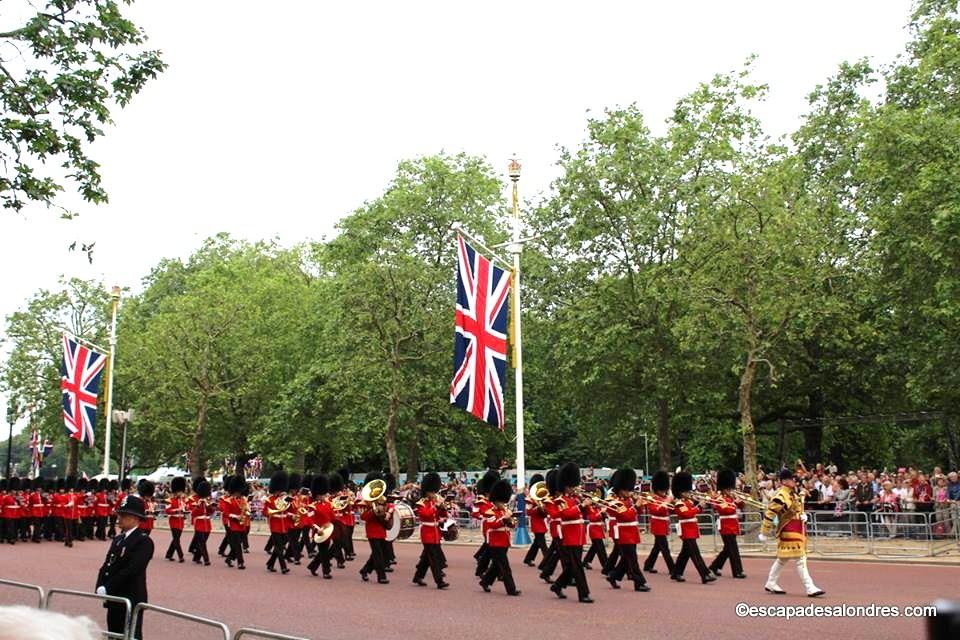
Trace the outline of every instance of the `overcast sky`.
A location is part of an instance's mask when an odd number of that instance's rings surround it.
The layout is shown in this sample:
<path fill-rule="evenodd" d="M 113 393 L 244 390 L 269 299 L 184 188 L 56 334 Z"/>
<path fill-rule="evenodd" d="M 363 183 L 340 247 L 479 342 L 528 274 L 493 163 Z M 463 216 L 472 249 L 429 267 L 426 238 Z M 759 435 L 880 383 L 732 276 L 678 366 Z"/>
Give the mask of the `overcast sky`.
<path fill-rule="evenodd" d="M 170 68 L 114 117 L 116 123 L 94 147 L 111 203 L 96 208 L 66 196 L 63 201 L 82 215 L 69 223 L 40 208 L 17 215 L 0 212 L 1 318 L 17 309 L 37 289 L 54 287 L 60 275 L 99 279 L 138 291 L 140 280 L 162 257 L 188 256 L 204 238 L 221 231 L 250 240 L 276 237 L 286 244 L 330 234 L 337 219 L 382 193 L 399 160 L 442 151 L 483 155 L 502 174 L 514 153 L 522 161 L 521 197 L 533 198 L 546 191 L 556 172 L 557 145 L 575 146 L 583 139 L 587 112 L 636 102 L 656 131 L 678 98 L 715 74 L 740 67 L 749 54 L 757 54 L 755 79 L 770 84 L 770 96 L 760 112 L 768 133 L 777 137 L 795 128 L 809 92 L 833 73 L 840 62 L 868 56 L 877 63 L 890 63 L 904 48 L 911 4 L 906 0 L 667 2 L 411 2 L 283 2 L 204 0 L 141 0 L 125 12 L 150 35 L 150 46 L 161 49 Z M 96 241 L 93 264 L 65 248 L 74 240 Z"/>

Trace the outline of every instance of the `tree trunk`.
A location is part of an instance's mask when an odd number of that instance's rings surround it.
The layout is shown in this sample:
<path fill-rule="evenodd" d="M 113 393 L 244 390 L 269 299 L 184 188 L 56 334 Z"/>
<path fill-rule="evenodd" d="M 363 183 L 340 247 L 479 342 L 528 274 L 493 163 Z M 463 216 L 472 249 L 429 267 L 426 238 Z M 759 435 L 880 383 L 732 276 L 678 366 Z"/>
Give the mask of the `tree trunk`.
<path fill-rule="evenodd" d="M 671 466 L 671 448 L 669 424 L 669 405 L 667 399 L 658 399 L 657 404 L 657 438 L 659 453 L 659 469 L 664 470 L 669 470 Z M 649 474 L 649 469 L 644 471 Z"/>
<path fill-rule="evenodd" d="M 73 438 L 69 438 L 68 443 L 66 469 L 66 476 L 74 476 L 78 475 L 79 451 L 79 441 Z"/>
<path fill-rule="evenodd" d="M 419 469 L 419 444 L 420 426 L 415 426 L 411 431 L 411 438 L 408 447 L 408 453 L 406 463 L 406 481 L 410 483 L 411 479 L 416 480 Z"/>
<path fill-rule="evenodd" d="M 953 427 L 952 415 L 945 412 L 942 419 L 943 428 L 947 437 L 948 445 L 948 465 L 950 469 L 958 469 L 958 459 L 960 459 L 960 448 L 958 448 L 958 441 L 956 433 Z"/>
<path fill-rule="evenodd" d="M 398 394 L 394 393 L 390 401 L 385 439 L 386 448 L 390 473 L 396 478 L 399 476 L 399 463 L 396 440 L 398 423 L 399 403 L 399 398 Z"/>
<path fill-rule="evenodd" d="M 205 475 L 204 461 L 202 460 L 204 439 L 204 435 L 207 412 L 207 397 L 202 397 L 198 403 L 196 424 L 191 451 L 190 471 L 192 477 L 200 477 Z"/>
<path fill-rule="evenodd" d="M 822 458 L 822 442 L 823 428 L 822 424 L 816 424 L 803 429 L 805 462 L 810 469 L 818 463 L 825 462 Z M 806 417 L 815 420 L 821 419 L 824 413 L 823 409 L 824 401 L 823 394 L 820 389 L 815 389 L 808 396 L 808 409 Z"/>
<path fill-rule="evenodd" d="M 752 415 L 752 387 L 756 374 L 757 364 L 754 352 L 751 351 L 747 356 L 745 368 L 740 381 L 738 408 L 740 415 L 740 421 L 743 440 L 743 449 L 745 476 L 746 483 L 750 486 L 753 497 L 758 497 L 757 476 L 757 448 L 756 435 Z"/>
<path fill-rule="evenodd" d="M 306 453 L 301 448 L 294 456 L 293 464 L 292 466 L 294 471 L 303 475 L 305 468 Z"/>

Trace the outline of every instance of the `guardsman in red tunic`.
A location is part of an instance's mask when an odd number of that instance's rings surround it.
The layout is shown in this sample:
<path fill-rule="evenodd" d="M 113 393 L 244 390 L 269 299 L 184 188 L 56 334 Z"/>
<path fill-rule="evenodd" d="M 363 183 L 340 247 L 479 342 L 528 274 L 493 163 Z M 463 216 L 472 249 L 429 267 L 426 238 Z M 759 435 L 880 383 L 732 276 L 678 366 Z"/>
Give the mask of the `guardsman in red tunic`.
<path fill-rule="evenodd" d="M 43 527 L 45 516 L 45 502 L 42 490 L 44 486 L 44 481 L 40 478 L 34 478 L 32 485 L 32 489 L 28 495 L 27 500 L 32 529 L 32 542 L 40 544 L 43 531 Z"/>
<path fill-rule="evenodd" d="M 271 535 L 269 547 L 271 555 L 266 565 L 269 571 L 276 572 L 275 565 L 279 562 L 282 574 L 289 572 L 286 562 L 285 554 L 290 522 L 290 511 L 292 504 L 286 496 L 289 480 L 288 474 L 282 470 L 277 470 L 271 477 L 269 488 L 271 495 L 264 501 L 263 512 L 267 518 Z"/>
<path fill-rule="evenodd" d="M 602 567 L 601 575 L 607 576 L 617 565 L 619 561 L 619 549 L 617 545 L 618 531 L 616 518 L 610 518 L 608 524 L 608 534 L 611 540 L 613 547 Z M 619 470 L 615 470 L 608 480 L 609 487 L 615 486 L 619 475 Z M 611 488 L 608 494 L 611 497 L 615 497 L 615 493 Z"/>
<path fill-rule="evenodd" d="M 492 503 L 488 500 L 489 492 L 493 485 L 500 477 L 498 471 L 488 470 L 485 474 L 476 484 L 475 490 L 476 496 L 471 513 L 471 517 L 481 522 L 481 531 L 483 535 L 483 542 L 474 556 L 477 561 L 475 575 L 480 578 L 486 573 L 490 562 L 489 545 L 487 539 L 487 529 L 489 528 L 485 514 L 492 507 Z"/>
<path fill-rule="evenodd" d="M 676 560 L 675 572 L 672 578 L 678 581 L 683 581 L 683 574 L 688 560 L 692 561 L 704 584 L 715 581 L 716 577 L 710 574 L 702 557 L 697 542 L 700 535 L 697 516 L 701 511 L 700 506 L 691 499 L 689 495 L 693 487 L 693 478 L 689 473 L 680 471 L 673 478 L 672 492 L 677 499 L 675 510 L 678 521 L 682 543 L 682 548 Z"/>
<path fill-rule="evenodd" d="M 579 601 L 583 603 L 593 603 L 582 564 L 582 551 L 586 538 L 586 522 L 583 518 L 583 508 L 576 494 L 580 483 L 580 469 L 575 463 L 565 463 L 558 471 L 559 486 L 564 493 L 558 504 L 561 530 L 560 558 L 563 572 L 550 589 L 559 598 L 566 598 L 563 591 L 571 582 L 576 585 Z"/>
<path fill-rule="evenodd" d="M 154 500 L 155 486 L 153 482 L 142 478 L 138 483 L 137 488 L 138 495 L 141 497 L 144 503 L 145 515 L 146 517 L 140 520 L 139 528 L 149 534 L 153 531 L 156 512 L 156 504 Z"/>
<path fill-rule="evenodd" d="M 553 583 L 552 576 L 560 560 L 561 529 L 560 524 L 559 505 L 561 498 L 561 492 L 559 488 L 557 469 L 550 469 L 546 475 L 545 480 L 550 496 L 544 503 L 544 509 L 547 515 L 547 524 L 552 539 L 546 554 L 538 566 L 540 578 L 549 584 Z"/>
<path fill-rule="evenodd" d="M 311 492 L 314 499 L 309 508 L 313 515 L 310 520 L 310 535 L 315 545 L 316 552 L 312 560 L 308 565 L 308 569 L 313 576 L 317 576 L 317 569 L 322 566 L 323 579 L 331 579 L 331 546 L 336 528 L 333 509 L 329 499 L 330 491 L 330 482 L 333 477 L 339 478 L 339 474 L 333 474 L 329 477 L 319 474 L 311 479 Z"/>
<path fill-rule="evenodd" d="M 95 531 L 94 535 L 98 540 L 105 541 L 107 522 L 111 506 L 108 500 L 108 494 L 109 480 L 103 477 L 99 482 L 96 492 L 94 494 L 94 506 Z"/>
<path fill-rule="evenodd" d="M 92 539 L 94 532 L 94 520 L 93 495 L 91 492 L 96 489 L 97 485 L 96 481 L 81 477 L 78 481 L 78 493 L 77 500 L 80 513 L 78 540 Z"/>
<path fill-rule="evenodd" d="M 204 566 L 209 566 L 210 562 L 207 545 L 207 541 L 212 531 L 212 522 L 211 518 L 214 512 L 214 507 L 210 499 L 211 493 L 211 486 L 205 478 L 199 478 L 194 481 L 193 489 L 194 494 L 189 501 L 188 505 L 194 530 L 194 538 L 190 545 L 193 555 L 193 562 L 198 564 L 202 562 Z"/>
<path fill-rule="evenodd" d="M 548 551 L 546 542 L 547 524 L 547 513 L 541 497 L 529 494 L 526 501 L 526 513 L 529 523 L 530 531 L 535 536 L 523 561 L 526 566 L 535 566 L 535 561 L 539 552 L 546 558 Z M 530 479 L 529 486 L 532 490 L 538 483 L 544 482 L 544 476 L 540 474 L 535 474 Z M 543 484 L 541 486 L 544 491 L 544 497 L 549 497 L 549 491 Z"/>
<path fill-rule="evenodd" d="M 186 478 L 177 476 L 172 479 L 170 487 L 170 495 L 165 509 L 172 538 L 165 555 L 167 561 L 173 561 L 175 553 L 178 557 L 180 563 L 184 563 L 184 555 L 180 541 L 183 532 L 185 521 L 185 515 L 187 511 L 184 495 L 186 488 Z"/>
<path fill-rule="evenodd" d="M 713 561 L 708 568 L 716 576 L 721 576 L 720 572 L 725 562 L 729 559 L 734 578 L 746 579 L 736 538 L 740 535 L 739 511 L 744 505 L 743 501 L 737 499 L 733 493 L 736 482 L 736 474 L 731 470 L 721 470 L 717 477 L 717 485 L 720 495 L 713 504 L 714 511 L 717 515 L 720 535 L 723 542 L 723 548 Z"/>
<path fill-rule="evenodd" d="M 655 496 L 652 500 L 645 501 L 650 521 L 650 532 L 654 537 L 654 544 L 643 566 L 643 570 L 648 573 L 658 573 L 654 566 L 658 555 L 662 556 L 668 572 L 671 576 L 675 576 L 675 566 L 669 546 L 668 539 L 670 532 L 670 515 L 672 511 L 672 501 L 669 495 L 670 479 L 666 471 L 659 470 L 652 475 L 651 487 Z"/>
<path fill-rule="evenodd" d="M 15 505 L 16 501 L 11 492 L 11 486 L 14 482 L 19 483 L 19 478 L 0 479 L 0 525 L 0 538 L 10 544 L 15 544 L 16 538 L 16 522 L 13 518 L 16 509 Z"/>
<path fill-rule="evenodd" d="M 356 497 L 349 481 L 350 475 L 348 469 L 342 469 L 338 471 L 342 495 L 350 497 L 348 508 L 335 512 L 336 519 L 343 527 L 343 531 L 341 535 L 340 544 L 343 550 L 344 560 L 351 561 L 355 559 L 355 552 L 353 544 L 353 536 L 355 524 L 355 515 L 354 510 Z M 331 478 L 331 485 L 337 482 L 335 479 Z M 337 568 L 343 568 L 339 563 Z M 337 493 L 332 490 L 332 493 Z"/>
<path fill-rule="evenodd" d="M 229 552 L 225 560 L 225 564 L 232 569 L 234 560 L 239 570 L 245 569 L 242 541 L 242 535 L 250 516 L 245 498 L 243 496 L 245 479 L 241 474 L 230 477 L 230 483 L 227 489 L 230 493 L 223 502 L 228 530 L 227 535 Z"/>
<path fill-rule="evenodd" d="M 386 540 L 387 528 L 391 526 L 394 515 L 394 505 L 386 501 L 386 488 L 370 502 L 364 502 L 361 513 L 361 518 L 365 524 L 365 532 L 371 551 L 371 555 L 359 572 L 363 581 L 368 582 L 370 572 L 376 572 L 378 584 L 385 584 L 390 583 L 386 576 Z M 375 480 L 385 482 L 379 473 L 373 472 L 366 475 L 364 486 L 368 485 Z"/>
<path fill-rule="evenodd" d="M 515 528 L 515 520 L 511 512 L 507 507 L 512 491 L 510 483 L 502 479 L 495 482 L 489 490 L 489 494 L 492 504 L 484 513 L 484 521 L 488 524 L 487 529 L 488 549 L 490 557 L 490 566 L 481 578 L 480 585 L 485 592 L 489 592 L 492 584 L 498 579 L 502 581 L 509 596 L 518 596 L 522 593 L 517 589 L 508 560 L 508 553 L 511 543 L 511 536 L 510 529 Z"/>
<path fill-rule="evenodd" d="M 287 561 L 296 565 L 300 564 L 299 540 L 302 528 L 300 524 L 299 511 L 302 507 L 303 501 L 300 495 L 300 491 L 302 480 L 302 476 L 297 473 L 291 473 L 289 477 L 287 494 L 291 505 L 290 510 L 285 556 Z"/>
<path fill-rule="evenodd" d="M 63 513 L 64 515 L 64 524 L 66 532 L 65 537 L 65 546 L 72 547 L 74 538 L 76 537 L 80 515 L 79 495 L 77 491 L 77 487 L 78 479 L 74 476 L 69 476 L 67 480 Z"/>
<path fill-rule="evenodd" d="M 64 508 L 67 501 L 66 488 L 66 479 L 61 477 L 56 480 L 56 492 L 51 496 L 52 512 L 54 523 L 54 540 L 58 542 L 65 542 L 64 512 Z"/>
<path fill-rule="evenodd" d="M 443 558 L 441 550 L 441 542 L 440 523 L 446 516 L 447 512 L 444 505 L 438 496 L 442 483 L 439 474 L 432 472 L 425 475 L 421 485 L 422 498 L 415 504 L 415 512 L 420 522 L 420 536 L 423 548 L 413 579 L 413 583 L 422 586 L 426 586 L 424 580 L 428 567 L 438 589 L 444 589 L 450 585 L 443 580 Z"/>
<path fill-rule="evenodd" d="M 619 582 L 626 576 L 633 582 L 635 591 L 649 591 L 650 589 L 640 568 L 637 556 L 637 547 L 640 543 L 640 535 L 637 509 L 632 495 L 636 482 L 636 473 L 632 468 L 620 469 L 613 487 L 613 493 L 607 512 L 617 525 L 617 532 L 616 544 L 620 551 L 618 563 L 608 574 L 607 580 L 614 589 L 619 589 Z"/>
<path fill-rule="evenodd" d="M 329 556 L 336 561 L 338 569 L 344 569 L 346 560 L 347 542 L 346 537 L 353 534 L 348 532 L 348 528 L 346 524 L 346 515 L 349 511 L 351 519 L 354 500 L 353 496 L 344 489 L 343 479 L 340 473 L 332 473 L 327 476 L 328 484 L 328 491 L 334 529 L 330 542 Z M 343 508 L 336 509 L 335 504 Z"/>
<path fill-rule="evenodd" d="M 604 542 L 605 536 L 605 522 L 604 513 L 597 505 L 590 501 L 585 506 L 585 517 L 587 521 L 587 535 L 591 545 L 589 550 L 584 558 L 583 565 L 585 569 L 592 569 L 590 563 L 595 556 L 598 560 L 601 567 L 604 567 L 608 558 Z"/>

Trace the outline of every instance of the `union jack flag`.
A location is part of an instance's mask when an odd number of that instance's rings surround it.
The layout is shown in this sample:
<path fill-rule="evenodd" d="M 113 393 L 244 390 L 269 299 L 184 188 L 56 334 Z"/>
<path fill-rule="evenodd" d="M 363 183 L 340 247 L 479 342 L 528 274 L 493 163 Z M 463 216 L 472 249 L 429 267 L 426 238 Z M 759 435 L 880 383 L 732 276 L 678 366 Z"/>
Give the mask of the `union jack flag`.
<path fill-rule="evenodd" d="M 37 431 L 33 430 L 30 445 L 31 456 L 33 466 L 36 472 L 43 466 L 44 460 L 53 452 L 53 446 L 49 439 L 45 438 L 41 445 L 40 437 Z"/>
<path fill-rule="evenodd" d="M 457 290 L 455 333 L 454 375 L 450 388 L 450 403 L 464 409 L 476 417 L 503 430 L 504 420 L 504 384 L 506 364 L 508 301 L 510 286 L 510 275 L 474 250 L 462 237 L 458 236 Z"/>
<path fill-rule="evenodd" d="M 81 344 L 65 334 L 63 340 L 64 351 L 61 369 L 61 384 L 65 425 L 68 436 L 86 444 L 90 447 L 94 446 L 94 428 L 97 410 L 97 397 L 100 379 L 106 362 L 106 356 Z"/>

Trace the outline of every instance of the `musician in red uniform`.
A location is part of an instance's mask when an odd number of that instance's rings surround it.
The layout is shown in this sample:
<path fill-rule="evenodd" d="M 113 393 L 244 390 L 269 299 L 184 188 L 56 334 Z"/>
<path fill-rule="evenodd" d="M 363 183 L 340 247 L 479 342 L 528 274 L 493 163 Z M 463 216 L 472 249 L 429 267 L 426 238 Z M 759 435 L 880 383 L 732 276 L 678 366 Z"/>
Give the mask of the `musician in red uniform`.
<path fill-rule="evenodd" d="M 65 499 L 63 507 L 63 512 L 65 532 L 65 546 L 69 547 L 73 547 L 73 541 L 76 537 L 80 515 L 79 506 L 79 499 L 77 491 L 77 485 L 78 479 L 74 476 L 68 476 L 66 483 Z"/>
<path fill-rule="evenodd" d="M 737 538 L 740 534 L 739 511 L 744 505 L 743 501 L 736 498 L 734 492 L 736 481 L 736 474 L 731 470 L 721 470 L 717 477 L 717 486 L 720 496 L 712 506 L 717 515 L 720 535 L 723 542 L 723 548 L 713 561 L 708 568 L 716 576 L 721 576 L 720 571 L 725 563 L 729 558 L 733 577 L 740 579 L 746 578 L 738 548 Z"/>
<path fill-rule="evenodd" d="M 579 601 L 583 603 L 593 603 L 582 564 L 582 551 L 586 538 L 586 530 L 581 503 L 576 494 L 580 483 L 580 469 L 575 463 L 565 463 L 558 471 L 559 485 L 564 493 L 558 504 L 561 530 L 560 557 L 563 572 L 550 589 L 558 598 L 565 599 L 563 591 L 572 581 L 576 586 Z"/>
<path fill-rule="evenodd" d="M 194 531 L 194 537 L 190 544 L 190 549 L 193 554 L 193 562 L 198 564 L 202 562 L 204 566 L 209 566 L 210 562 L 207 545 L 207 541 L 212 531 L 212 522 L 211 517 L 214 512 L 214 507 L 210 502 L 211 487 L 205 478 L 196 478 L 193 485 L 194 494 L 188 502 L 187 506 L 190 512 Z"/>
<path fill-rule="evenodd" d="M 282 470 L 277 470 L 271 477 L 269 488 L 271 495 L 264 501 L 263 512 L 267 518 L 271 534 L 269 547 L 271 555 L 266 566 L 269 571 L 276 572 L 275 566 L 278 561 L 283 575 L 289 572 L 285 556 L 287 536 L 289 531 L 291 502 L 286 497 L 289 479 L 288 474 Z"/>
<path fill-rule="evenodd" d="M 108 500 L 107 495 L 109 483 L 108 479 L 102 478 L 99 482 L 94 493 L 93 512 L 95 526 L 94 537 L 99 540 L 106 540 L 106 532 L 107 520 L 111 506 Z"/>
<path fill-rule="evenodd" d="M 35 478 L 32 483 L 32 488 L 27 497 L 27 508 L 31 522 L 32 530 L 32 542 L 36 543 L 40 543 L 43 530 L 45 511 L 45 502 L 42 490 L 44 486 L 44 481 L 40 478 Z"/>
<path fill-rule="evenodd" d="M 490 563 L 489 545 L 486 534 L 488 527 L 485 513 L 493 506 L 489 499 L 489 493 L 494 483 L 501 479 L 498 471 L 488 470 L 482 478 L 476 483 L 475 490 L 476 496 L 471 513 L 471 517 L 481 522 L 481 532 L 483 536 L 483 542 L 474 557 L 477 561 L 477 566 L 475 570 L 475 575 L 480 578 L 486 573 Z"/>
<path fill-rule="evenodd" d="M 544 504 L 544 509 L 547 515 L 547 524 L 552 538 L 546 554 L 538 566 L 540 578 L 549 584 L 553 583 L 552 576 L 560 560 L 560 553 L 561 535 L 559 509 L 558 505 L 561 499 L 561 494 L 557 469 L 550 469 L 546 475 L 545 480 L 550 496 Z"/>
<path fill-rule="evenodd" d="M 481 578 L 480 585 L 485 592 L 490 592 L 491 585 L 498 579 L 502 581 L 509 596 L 518 596 L 522 593 L 517 589 L 508 560 L 508 551 L 510 547 L 511 529 L 515 527 L 515 520 L 507 506 L 511 496 L 512 490 L 510 483 L 506 480 L 496 480 L 488 492 L 492 503 L 484 513 L 484 521 L 487 525 L 486 531 L 490 561 L 490 566 Z"/>
<path fill-rule="evenodd" d="M 670 515 L 672 511 L 672 502 L 669 495 L 670 479 L 666 471 L 661 470 L 653 473 L 651 484 L 655 499 L 645 501 L 650 520 L 650 532 L 654 537 L 654 544 L 643 566 L 643 570 L 648 573 L 658 573 L 654 566 L 658 555 L 662 556 L 668 572 L 671 576 L 675 576 L 675 564 L 669 547 L 668 538 L 670 531 Z"/>
<path fill-rule="evenodd" d="M 54 523 L 54 540 L 58 542 L 65 542 L 65 522 L 64 517 L 65 505 L 67 501 L 66 488 L 66 479 L 61 477 L 56 480 L 56 491 L 51 497 L 52 511 L 52 515 Z"/>
<path fill-rule="evenodd" d="M 224 531 L 224 536 L 218 548 L 218 556 L 226 557 L 229 544 L 229 526 L 227 518 L 227 513 L 224 504 L 229 495 L 229 487 L 232 481 L 232 476 L 228 475 L 224 475 L 221 480 L 221 487 L 218 495 L 217 508 L 221 517 L 221 521 Z M 272 544 L 273 538 L 268 538 L 268 545 Z M 266 547 L 265 552 L 270 553 L 271 549 Z"/>
<path fill-rule="evenodd" d="M 301 556 L 299 549 L 299 539 L 302 528 L 299 521 L 299 510 L 302 506 L 302 499 L 300 495 L 302 476 L 296 472 L 289 475 L 287 495 L 291 505 L 288 526 L 287 538 L 285 546 L 285 557 L 288 563 L 299 565 Z"/>
<path fill-rule="evenodd" d="M 309 508 L 313 515 L 309 521 L 310 525 L 309 535 L 314 539 L 316 553 L 307 568 L 313 576 L 317 576 L 317 569 L 322 566 L 323 579 L 331 579 L 331 544 L 337 527 L 334 522 L 334 512 L 329 498 L 330 494 L 330 482 L 333 477 L 339 478 L 339 474 L 331 474 L 330 479 L 321 473 L 311 479 L 311 490 L 313 501 Z"/>
<path fill-rule="evenodd" d="M 362 507 L 361 518 L 365 524 L 365 533 L 370 547 L 371 555 L 359 572 L 363 581 L 368 582 L 370 572 L 376 572 L 378 584 L 385 584 L 390 583 L 386 576 L 386 539 L 387 529 L 391 526 L 394 515 L 394 507 L 392 503 L 386 501 L 386 494 L 379 496 L 375 502 L 365 502 Z M 365 478 L 364 485 L 383 478 L 379 473 L 371 472 Z"/>
<path fill-rule="evenodd" d="M 601 574 L 607 576 L 617 565 L 619 561 L 620 553 L 617 543 L 618 533 L 617 522 L 617 518 L 610 518 L 608 524 L 608 534 L 611 540 L 613 546 L 611 552 L 608 554 L 607 559 L 603 564 Z M 619 470 L 615 470 L 608 480 L 608 485 L 610 489 L 608 493 L 608 497 L 615 498 L 615 493 L 612 488 L 617 484 L 619 474 Z"/>
<path fill-rule="evenodd" d="M 632 495 L 636 482 L 636 473 L 632 468 L 619 470 L 613 489 L 614 495 L 607 513 L 617 522 L 617 535 L 616 544 L 620 551 L 618 563 L 608 574 L 607 580 L 614 589 L 619 589 L 619 582 L 626 576 L 633 582 L 635 591 L 649 591 L 650 589 L 640 568 L 637 556 L 637 547 L 640 543 L 638 513 Z"/>
<path fill-rule="evenodd" d="M 546 543 L 547 523 L 547 515 L 545 505 L 528 497 L 526 501 L 526 513 L 530 527 L 530 531 L 535 536 L 523 561 L 526 566 L 535 566 L 535 561 L 539 552 L 545 558 L 549 550 Z M 544 476 L 540 474 L 534 474 L 530 479 L 529 486 L 532 487 L 538 483 L 544 481 Z"/>
<path fill-rule="evenodd" d="M 0 479 L 0 526 L 0 535 L 2 535 L 2 540 L 11 544 L 15 544 L 16 538 L 16 521 L 13 517 L 17 510 L 16 500 L 12 493 L 11 485 L 15 484 L 18 486 L 19 482 L 19 478 Z"/>
<path fill-rule="evenodd" d="M 444 505 L 438 494 L 441 488 L 442 482 L 439 474 L 432 472 L 425 475 L 421 485 L 422 498 L 415 505 L 415 512 L 420 521 L 420 536 L 423 548 L 413 579 L 413 583 L 422 586 L 426 586 L 424 579 L 428 568 L 438 589 L 444 589 L 450 585 L 443 580 L 443 558 L 441 550 L 441 544 L 440 521 L 445 518 L 447 513 Z"/>
<path fill-rule="evenodd" d="M 137 493 L 143 501 L 145 512 L 145 517 L 140 520 L 139 528 L 144 531 L 149 535 L 154 528 L 156 512 L 156 503 L 154 499 L 155 490 L 155 486 L 153 482 L 142 478 L 137 485 Z"/>
<path fill-rule="evenodd" d="M 306 474 L 303 480 L 303 486 L 300 491 L 301 495 L 300 507 L 298 511 L 301 530 L 298 545 L 301 550 L 305 551 L 308 558 L 314 558 L 316 554 L 316 545 L 314 541 L 315 531 L 313 526 L 315 519 L 315 506 L 318 500 L 317 495 L 313 493 L 313 489 L 315 477 L 313 474 Z M 324 476 L 326 483 L 325 499 L 329 502 L 329 476 Z"/>
<path fill-rule="evenodd" d="M 603 568 L 606 564 L 607 556 L 606 548 L 604 543 L 605 533 L 605 521 L 604 512 L 595 504 L 591 500 L 585 504 L 585 518 L 587 522 L 587 536 L 591 544 L 589 549 L 583 561 L 583 565 L 585 569 L 592 569 L 590 563 L 595 556 Z"/>
<path fill-rule="evenodd" d="M 180 541 L 184 529 L 186 508 L 186 502 L 184 495 L 186 488 L 186 478 L 177 476 L 173 478 L 170 485 L 170 493 L 165 510 L 172 538 L 165 555 L 167 561 L 173 561 L 176 553 L 180 563 L 184 563 L 184 555 Z"/>
<path fill-rule="evenodd" d="M 339 542 L 345 561 L 351 561 L 355 559 L 355 552 L 353 544 L 353 537 L 355 522 L 354 504 L 356 496 L 349 479 L 349 470 L 342 469 L 337 472 L 340 477 L 339 483 L 335 478 L 330 478 L 332 496 L 340 493 L 351 498 L 348 508 L 335 512 L 336 519 L 343 527 Z M 338 483 L 341 488 L 334 491 L 333 486 Z M 338 561 L 338 568 L 343 568 L 343 563 Z"/>
<path fill-rule="evenodd" d="M 78 505 L 80 512 L 79 531 L 77 539 L 80 540 L 93 539 L 95 518 L 93 505 L 94 497 L 93 491 L 98 487 L 97 481 L 81 477 L 78 481 Z"/>
<path fill-rule="evenodd" d="M 229 551 L 224 563 L 232 569 L 234 560 L 239 570 L 245 570 L 245 565 L 242 544 L 242 534 L 245 529 L 249 515 L 246 511 L 246 501 L 243 497 L 244 488 L 246 484 L 245 478 L 239 474 L 231 477 L 228 489 L 229 494 L 223 503 L 228 530 L 227 534 Z"/>
<path fill-rule="evenodd" d="M 689 473 L 680 471 L 673 477 L 672 492 L 677 499 L 675 510 L 680 528 L 682 541 L 682 548 L 677 557 L 673 579 L 679 581 L 683 581 L 683 574 L 688 560 L 692 561 L 704 584 L 715 581 L 716 577 L 710 574 L 702 557 L 697 542 L 700 534 L 697 516 L 701 511 L 700 506 L 691 499 L 689 495 L 693 487 L 693 478 Z"/>

